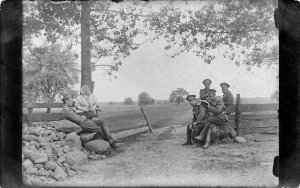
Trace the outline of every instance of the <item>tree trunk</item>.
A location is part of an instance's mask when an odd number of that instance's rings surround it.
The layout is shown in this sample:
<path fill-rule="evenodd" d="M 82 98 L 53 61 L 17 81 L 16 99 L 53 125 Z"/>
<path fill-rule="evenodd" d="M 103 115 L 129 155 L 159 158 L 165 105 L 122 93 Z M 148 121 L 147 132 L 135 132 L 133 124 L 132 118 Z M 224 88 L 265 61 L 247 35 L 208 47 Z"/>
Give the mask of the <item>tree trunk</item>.
<path fill-rule="evenodd" d="M 89 1 L 81 1 L 81 21 L 80 19 L 81 25 L 81 86 L 84 85 L 90 85 L 91 81 L 91 54 L 90 49 L 91 51 L 90 36 L 90 5 Z"/>

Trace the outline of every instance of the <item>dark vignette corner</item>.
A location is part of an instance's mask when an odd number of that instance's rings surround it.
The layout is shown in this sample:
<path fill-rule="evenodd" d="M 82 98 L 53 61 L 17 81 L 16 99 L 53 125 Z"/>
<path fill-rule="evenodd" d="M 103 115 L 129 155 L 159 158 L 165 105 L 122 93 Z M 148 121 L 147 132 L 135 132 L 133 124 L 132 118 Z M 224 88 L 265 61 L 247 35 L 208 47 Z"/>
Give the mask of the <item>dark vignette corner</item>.
<path fill-rule="evenodd" d="M 300 84 L 299 86 L 300 76 L 300 3 L 292 0 L 279 0 L 278 8 L 275 12 L 275 22 L 276 26 L 279 30 L 279 88 L 280 92 L 279 99 L 279 128 L 280 132 L 279 137 L 280 141 L 279 146 L 279 167 L 274 166 L 273 171 L 276 176 L 276 172 L 279 173 L 279 186 L 290 187 L 297 187 L 300 182 L 300 133 L 299 122 L 300 118 L 299 114 Z"/>
<path fill-rule="evenodd" d="M 1 71 L 1 87 L 0 91 L 1 95 L 1 107 L 0 111 L 1 117 L 1 167 L 1 187 L 22 187 L 21 164 L 21 142 L 22 136 L 21 132 L 22 126 L 21 122 L 22 102 L 22 24 L 22 1 L 12 0 L 14 1 L 3 1 L 1 4 L 1 65 L 0 69 Z"/>

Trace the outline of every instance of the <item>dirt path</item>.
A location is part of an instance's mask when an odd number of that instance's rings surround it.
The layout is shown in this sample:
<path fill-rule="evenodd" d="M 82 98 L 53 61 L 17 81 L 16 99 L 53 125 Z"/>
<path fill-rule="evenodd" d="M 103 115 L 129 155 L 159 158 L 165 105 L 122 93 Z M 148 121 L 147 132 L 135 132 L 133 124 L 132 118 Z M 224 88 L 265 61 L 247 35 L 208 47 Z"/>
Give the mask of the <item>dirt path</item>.
<path fill-rule="evenodd" d="M 276 186 L 279 179 L 272 175 L 273 158 L 278 154 L 278 135 L 257 134 L 243 136 L 249 141 L 245 144 L 233 143 L 225 143 L 214 145 L 206 150 L 189 146 L 181 146 L 185 138 L 185 126 L 178 125 L 156 129 L 154 133 L 147 133 L 125 139 L 123 147 L 124 151 L 104 160 L 91 161 L 87 164 L 81 167 L 88 172 L 76 176 L 63 182 L 60 182 L 56 185 L 97 186 L 123 186 L 154 185 L 194 185 L 198 186 L 202 185 L 217 186 L 217 185 L 228 186 L 238 185 L 243 186 Z M 254 142 L 255 137 L 260 142 Z"/>

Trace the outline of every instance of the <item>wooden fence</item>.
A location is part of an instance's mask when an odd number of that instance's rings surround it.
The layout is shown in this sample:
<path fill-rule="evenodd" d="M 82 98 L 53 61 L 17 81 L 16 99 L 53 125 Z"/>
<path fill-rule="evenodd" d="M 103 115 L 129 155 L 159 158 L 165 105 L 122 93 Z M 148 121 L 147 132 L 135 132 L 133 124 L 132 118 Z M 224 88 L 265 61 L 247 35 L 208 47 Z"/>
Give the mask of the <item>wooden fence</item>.
<path fill-rule="evenodd" d="M 236 129 L 238 136 L 241 130 L 245 129 L 249 129 L 249 124 L 250 126 L 251 121 L 258 121 L 271 120 L 278 119 L 278 103 L 256 104 L 240 104 L 240 96 L 241 95 L 237 94 L 236 99 L 236 103 L 234 107 L 235 111 L 232 115 L 229 115 L 229 125 Z M 64 119 L 62 113 L 51 113 L 51 108 L 62 108 L 64 104 L 60 103 L 25 103 L 22 108 L 27 108 L 27 113 L 23 117 L 23 121 L 26 121 L 29 126 L 32 126 L 33 122 L 56 121 Z M 47 113 L 33 113 L 34 108 L 42 108 L 47 109 Z M 152 130 L 151 126 L 146 116 L 145 118 L 149 127 L 150 131 Z M 257 126 L 254 128 L 267 128 L 262 125 L 261 126 Z M 278 127 L 278 125 L 268 126 L 269 127 Z M 141 107 L 142 111 L 145 116 L 145 113 Z M 140 129 L 145 131 L 145 128 Z M 135 132 L 137 131 L 132 131 Z"/>

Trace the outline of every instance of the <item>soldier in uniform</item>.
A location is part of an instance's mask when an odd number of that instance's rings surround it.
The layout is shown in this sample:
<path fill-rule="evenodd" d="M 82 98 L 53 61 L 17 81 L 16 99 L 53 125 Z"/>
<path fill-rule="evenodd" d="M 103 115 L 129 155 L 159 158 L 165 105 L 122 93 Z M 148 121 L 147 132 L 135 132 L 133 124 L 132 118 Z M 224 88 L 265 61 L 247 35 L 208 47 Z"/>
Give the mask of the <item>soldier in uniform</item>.
<path fill-rule="evenodd" d="M 227 121 L 226 110 L 225 105 L 224 105 L 221 97 L 219 96 L 215 96 L 216 92 L 215 90 L 210 92 L 209 91 L 209 96 L 207 97 L 208 103 L 207 102 L 205 108 L 209 113 L 213 114 L 210 116 L 206 116 L 205 126 L 204 127 L 199 135 L 200 136 L 195 137 L 194 139 L 200 142 L 204 141 L 205 139 L 205 144 L 203 148 L 207 149 L 211 141 L 211 135 L 213 127 L 213 125 L 222 126 L 224 126 Z"/>
<path fill-rule="evenodd" d="M 224 104 L 226 108 L 226 114 L 228 115 L 232 113 L 233 111 L 233 105 L 234 99 L 232 93 L 227 89 L 231 86 L 228 83 L 224 82 L 220 84 L 220 86 L 222 89 L 223 94 L 223 98 L 222 99 Z"/>
<path fill-rule="evenodd" d="M 201 100 L 207 100 L 205 99 L 209 96 L 209 92 L 213 91 L 213 89 L 210 89 L 210 86 L 212 82 L 210 79 L 207 79 L 203 80 L 204 87 L 205 87 L 204 89 L 200 89 L 199 95 Z"/>
<path fill-rule="evenodd" d="M 188 95 L 186 98 L 186 100 L 190 102 L 190 103 L 193 108 L 193 118 L 192 123 L 187 126 L 187 141 L 182 145 L 192 145 L 194 140 L 194 137 L 197 136 L 200 132 L 204 125 L 206 116 L 207 116 L 205 108 L 199 99 L 196 98 L 196 95 Z"/>
<path fill-rule="evenodd" d="M 97 132 L 96 136 L 102 138 L 106 141 L 110 143 L 110 146 L 114 149 L 116 149 L 120 147 L 120 145 L 117 140 L 114 139 L 108 129 L 104 120 L 102 120 L 98 119 L 93 121 L 89 119 L 88 120 L 85 116 L 81 116 L 76 113 L 76 109 L 72 107 L 74 102 L 69 94 L 65 94 L 62 100 L 64 104 L 62 112 L 65 118 L 70 121 L 80 126 L 83 130 L 83 131 L 92 132 Z"/>

